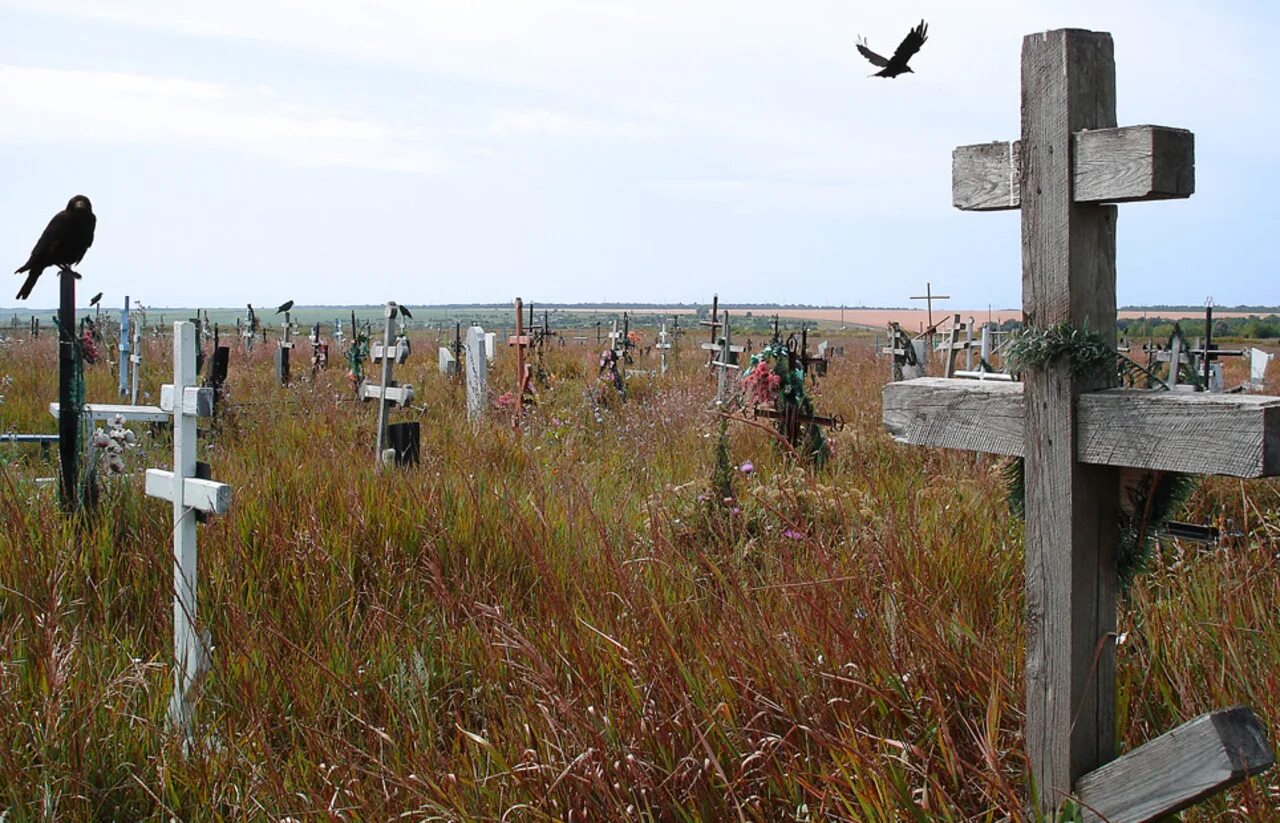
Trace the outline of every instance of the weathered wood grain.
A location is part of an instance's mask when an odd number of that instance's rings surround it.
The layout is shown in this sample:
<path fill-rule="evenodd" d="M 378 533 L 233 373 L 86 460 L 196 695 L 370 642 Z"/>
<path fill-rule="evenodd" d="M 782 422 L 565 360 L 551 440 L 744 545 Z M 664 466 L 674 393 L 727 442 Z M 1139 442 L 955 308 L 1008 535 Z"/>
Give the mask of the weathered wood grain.
<path fill-rule="evenodd" d="M 1280 398 L 1256 395 L 1155 392 L 1117 388 L 1084 394 L 1077 399 L 1077 460 L 1089 464 L 1254 478 L 1280 475 Z M 883 394 L 883 421 L 887 430 L 900 442 L 1022 457 L 1025 408 L 1022 384 L 921 378 L 886 385 Z"/>
<path fill-rule="evenodd" d="M 1112 384 L 1116 377 L 1081 378 L 1064 363 L 1055 363 L 1026 373 L 1024 433 L 1026 616 L 1027 748 L 1042 811 L 1051 812 L 1071 790 L 1077 778 L 1113 758 L 1114 744 L 1116 586 L 1115 555 L 1120 476 L 1117 469 L 1078 462 L 1076 396 Z M 1023 311 L 1029 325 L 1047 327 L 1063 322 L 1094 329 L 1115 345 L 1115 207 L 1074 202 L 1071 153 L 1074 134 L 1084 129 L 1115 127 L 1115 69 L 1111 35 L 1080 30 L 1062 30 L 1027 36 L 1022 44 L 1021 193 Z"/>
<path fill-rule="evenodd" d="M 1124 202 L 1184 198 L 1194 193 L 1194 135 L 1188 130 L 1148 125 L 1081 131 L 1075 135 L 1074 202 Z"/>
<path fill-rule="evenodd" d="M 1194 134 L 1188 130 L 1150 125 L 1084 130 L 1075 134 L 1072 148 L 1074 160 L 1073 195 L 1075 203 L 1111 203 L 1184 198 L 1194 193 Z M 962 146 L 953 151 L 953 205 L 962 210 L 984 211 L 1016 209 L 1020 207 L 1021 141 L 1001 142 Z"/>
<path fill-rule="evenodd" d="M 1144 823 L 1184 809 L 1209 796 L 1271 767 L 1275 758 L 1267 740 L 1265 726 L 1249 707 L 1238 706 L 1206 714 L 1189 721 L 1081 778 L 1076 785 L 1076 793 L 1085 821 L 1107 821 L 1111 823 Z"/>

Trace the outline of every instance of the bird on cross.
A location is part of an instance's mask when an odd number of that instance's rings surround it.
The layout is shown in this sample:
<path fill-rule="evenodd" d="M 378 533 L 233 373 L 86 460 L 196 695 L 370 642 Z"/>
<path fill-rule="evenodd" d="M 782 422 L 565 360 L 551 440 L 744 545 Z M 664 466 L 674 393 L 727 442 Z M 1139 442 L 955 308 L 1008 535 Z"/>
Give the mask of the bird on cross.
<path fill-rule="evenodd" d="M 903 73 L 914 73 L 907 62 L 918 52 L 927 39 L 927 25 L 922 19 L 920 24 L 912 29 L 901 42 L 891 58 L 886 58 L 869 49 L 866 39 L 860 37 L 857 44 L 857 49 L 870 63 L 883 69 L 872 76 L 894 78 Z"/>
<path fill-rule="evenodd" d="M 80 262 L 93 241 L 96 222 L 89 199 L 82 195 L 77 195 L 68 202 L 67 207 L 52 218 L 34 247 L 27 262 L 14 272 L 18 274 L 27 273 L 27 277 L 17 295 L 17 299 L 24 300 L 28 298 L 40 276 L 46 268 L 53 266 L 65 271 L 71 271 L 70 267 Z"/>
<path fill-rule="evenodd" d="M 275 312 L 276 314 L 280 314 L 288 311 L 292 308 L 294 304 L 294 300 L 288 300 L 277 308 Z"/>

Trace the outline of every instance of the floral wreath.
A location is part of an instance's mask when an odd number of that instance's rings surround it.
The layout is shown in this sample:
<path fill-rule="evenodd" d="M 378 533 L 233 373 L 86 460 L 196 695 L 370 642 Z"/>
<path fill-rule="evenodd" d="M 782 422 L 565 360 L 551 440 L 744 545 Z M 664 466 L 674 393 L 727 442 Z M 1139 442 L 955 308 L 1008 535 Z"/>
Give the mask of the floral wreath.
<path fill-rule="evenodd" d="M 791 354 L 783 341 L 775 339 L 764 345 L 752 358 L 741 380 L 748 399 L 756 405 L 768 403 L 777 411 L 784 413 L 792 410 L 804 415 L 815 415 L 814 403 L 806 390 L 804 369 L 798 367 L 790 368 Z M 802 442 L 789 444 L 820 465 L 831 455 L 830 445 L 820 425 L 804 424 L 800 438 Z M 778 419 L 775 424 L 779 433 L 786 438 L 787 428 L 785 419 Z"/>

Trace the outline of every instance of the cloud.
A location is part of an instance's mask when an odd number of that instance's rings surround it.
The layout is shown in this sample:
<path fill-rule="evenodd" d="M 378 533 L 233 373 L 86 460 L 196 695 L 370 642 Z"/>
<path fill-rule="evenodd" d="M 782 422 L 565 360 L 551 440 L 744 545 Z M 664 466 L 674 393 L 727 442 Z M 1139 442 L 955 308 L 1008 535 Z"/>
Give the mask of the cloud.
<path fill-rule="evenodd" d="M 338 166 L 428 174 L 442 171 L 442 161 L 419 134 L 399 131 L 376 121 L 292 104 L 260 89 L 237 89 L 210 82 L 107 71 L 71 70 L 0 65 L 0 142 L 48 141 L 50 134 L 75 142 L 174 144 L 259 155 L 301 166 Z"/>

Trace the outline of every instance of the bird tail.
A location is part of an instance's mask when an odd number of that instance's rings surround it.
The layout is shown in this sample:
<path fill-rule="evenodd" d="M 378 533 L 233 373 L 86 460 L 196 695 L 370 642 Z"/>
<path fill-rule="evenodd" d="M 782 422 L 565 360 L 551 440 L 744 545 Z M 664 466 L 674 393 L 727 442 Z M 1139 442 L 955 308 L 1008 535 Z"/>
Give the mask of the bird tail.
<path fill-rule="evenodd" d="M 15 299 L 22 300 L 26 300 L 32 291 L 41 273 L 39 270 L 31 270 L 19 291 Z"/>

